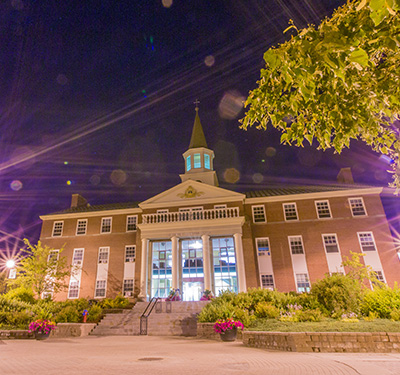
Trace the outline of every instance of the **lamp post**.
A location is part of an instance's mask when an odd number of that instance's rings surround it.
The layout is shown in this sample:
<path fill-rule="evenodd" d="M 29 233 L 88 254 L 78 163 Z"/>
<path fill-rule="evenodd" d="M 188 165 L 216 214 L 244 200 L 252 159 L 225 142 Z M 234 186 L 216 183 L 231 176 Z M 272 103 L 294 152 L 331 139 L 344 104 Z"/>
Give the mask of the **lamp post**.
<path fill-rule="evenodd" d="M 9 279 L 13 279 L 16 278 L 16 268 L 15 270 L 16 263 L 14 259 L 10 259 L 6 261 L 6 267 L 9 271 L 8 273 L 8 277 Z"/>

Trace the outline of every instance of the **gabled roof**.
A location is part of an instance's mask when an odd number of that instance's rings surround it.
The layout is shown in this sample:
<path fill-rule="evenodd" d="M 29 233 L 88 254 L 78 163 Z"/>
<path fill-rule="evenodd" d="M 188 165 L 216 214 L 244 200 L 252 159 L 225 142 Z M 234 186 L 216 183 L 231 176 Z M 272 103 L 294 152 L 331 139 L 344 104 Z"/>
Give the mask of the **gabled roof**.
<path fill-rule="evenodd" d="M 190 139 L 189 149 L 198 148 L 202 147 L 207 148 L 207 144 L 206 140 L 200 120 L 198 113 L 198 108 L 196 108 L 196 114 L 192 132 L 191 141 Z"/>

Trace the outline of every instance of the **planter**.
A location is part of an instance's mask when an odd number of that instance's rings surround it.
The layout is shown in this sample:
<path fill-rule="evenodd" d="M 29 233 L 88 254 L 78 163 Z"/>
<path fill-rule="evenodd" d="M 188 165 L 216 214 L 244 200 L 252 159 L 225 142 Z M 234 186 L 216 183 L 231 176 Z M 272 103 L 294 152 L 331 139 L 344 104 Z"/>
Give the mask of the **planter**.
<path fill-rule="evenodd" d="M 37 340 L 45 340 L 49 338 L 50 334 L 50 332 L 46 333 L 38 332 L 34 332 L 35 338 Z"/>
<path fill-rule="evenodd" d="M 232 342 L 236 340 L 237 334 L 237 327 L 233 327 L 232 329 L 228 329 L 225 331 L 220 333 L 220 337 L 222 341 L 227 342 Z"/>

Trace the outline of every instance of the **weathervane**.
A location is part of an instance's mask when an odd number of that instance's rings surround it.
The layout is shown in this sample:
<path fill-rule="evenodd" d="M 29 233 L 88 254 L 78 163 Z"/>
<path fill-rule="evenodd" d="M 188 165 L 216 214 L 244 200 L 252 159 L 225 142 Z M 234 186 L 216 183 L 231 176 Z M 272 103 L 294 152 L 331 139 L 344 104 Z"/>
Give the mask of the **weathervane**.
<path fill-rule="evenodd" d="M 201 102 L 197 99 L 194 101 L 196 113 L 199 109 L 199 106 L 198 106 L 200 103 Z"/>

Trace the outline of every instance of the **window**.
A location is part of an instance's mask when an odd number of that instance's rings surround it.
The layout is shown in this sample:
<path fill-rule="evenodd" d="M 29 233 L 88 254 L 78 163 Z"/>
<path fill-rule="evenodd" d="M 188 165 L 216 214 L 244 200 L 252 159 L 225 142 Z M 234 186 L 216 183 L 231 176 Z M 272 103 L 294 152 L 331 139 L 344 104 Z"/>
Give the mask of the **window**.
<path fill-rule="evenodd" d="M 125 246 L 125 261 L 126 263 L 131 262 L 135 262 L 135 248 L 137 247 L 133 246 L 135 245 Z"/>
<path fill-rule="evenodd" d="M 308 276 L 306 273 L 299 273 L 301 274 L 296 274 L 296 280 L 297 288 L 297 292 L 302 293 L 311 291 L 310 290 L 310 284 Z"/>
<path fill-rule="evenodd" d="M 97 298 L 101 298 L 106 296 L 106 280 L 98 280 L 96 281 L 95 296 L 93 297 Z"/>
<path fill-rule="evenodd" d="M 98 263 L 101 264 L 106 264 L 108 263 L 109 253 L 109 247 L 101 247 L 99 248 Z"/>
<path fill-rule="evenodd" d="M 210 160 L 210 155 L 208 154 L 204 154 L 204 160 L 205 168 L 207 169 L 211 169 Z"/>
<path fill-rule="evenodd" d="M 87 230 L 87 219 L 77 220 L 77 226 L 76 235 L 85 235 Z"/>
<path fill-rule="evenodd" d="M 366 214 L 366 212 L 363 200 L 362 198 L 349 198 L 349 202 L 353 216 L 365 216 Z"/>
<path fill-rule="evenodd" d="M 329 253 L 338 253 L 339 251 L 338 243 L 336 234 L 325 234 L 327 235 L 323 235 L 323 240 L 326 252 Z"/>
<path fill-rule="evenodd" d="M 68 297 L 69 299 L 78 298 L 79 294 L 79 281 L 75 280 L 71 280 L 69 286 Z"/>
<path fill-rule="evenodd" d="M 288 204 L 283 204 L 285 219 L 286 221 L 297 220 L 298 220 L 297 210 L 296 205 L 296 203 L 286 203 Z"/>
<path fill-rule="evenodd" d="M 327 218 L 331 218 L 331 214 L 330 210 L 329 201 L 315 201 L 316 208 L 318 217 L 320 219 Z"/>
<path fill-rule="evenodd" d="M 72 261 L 72 265 L 77 266 L 82 266 L 83 262 L 83 259 L 84 249 L 74 249 L 73 259 Z"/>
<path fill-rule="evenodd" d="M 112 218 L 102 218 L 101 227 L 101 233 L 111 233 L 111 230 Z"/>
<path fill-rule="evenodd" d="M 127 216 L 127 229 L 125 229 L 129 232 L 130 231 L 136 231 L 137 229 L 137 215 L 133 215 L 135 216 Z"/>
<path fill-rule="evenodd" d="M 190 171 L 191 169 L 191 156 L 189 155 L 186 160 L 186 167 L 187 171 Z"/>
<path fill-rule="evenodd" d="M 372 232 L 361 232 L 363 233 L 358 233 L 359 240 L 362 251 L 376 251 L 375 241 L 374 240 Z"/>
<path fill-rule="evenodd" d="M 125 279 L 123 283 L 123 293 L 124 297 L 129 297 L 133 296 L 134 286 L 134 280 L 132 279 Z"/>
<path fill-rule="evenodd" d="M 16 278 L 16 274 L 17 272 L 16 268 L 13 268 L 9 270 L 9 273 L 8 278 L 10 279 L 14 279 Z"/>
<path fill-rule="evenodd" d="M 291 252 L 294 255 L 300 254 L 304 254 L 303 244 L 302 241 L 302 237 L 300 236 L 289 236 L 289 241 Z"/>
<path fill-rule="evenodd" d="M 261 277 L 262 288 L 267 289 L 274 290 L 274 282 L 273 275 L 269 274 L 262 274 Z"/>
<path fill-rule="evenodd" d="M 58 221 L 60 222 L 54 222 L 52 236 L 55 237 L 62 236 L 63 228 L 63 221 Z"/>
<path fill-rule="evenodd" d="M 263 205 L 261 206 L 252 206 L 253 216 L 253 222 L 255 223 L 259 223 L 266 222 L 265 209 Z"/>
<path fill-rule="evenodd" d="M 197 154 L 194 154 L 194 168 L 201 168 L 201 156 L 198 152 Z"/>
<path fill-rule="evenodd" d="M 258 254 L 259 256 L 270 255 L 269 239 L 267 238 L 258 238 L 256 239 L 256 243 Z"/>
<path fill-rule="evenodd" d="M 48 262 L 49 262 L 54 259 L 57 261 L 58 261 L 59 257 L 59 250 L 51 250 L 49 253 L 48 258 Z"/>
<path fill-rule="evenodd" d="M 375 271 L 375 276 L 378 281 L 385 283 L 385 278 L 384 280 L 383 272 L 378 270 L 379 271 L 375 270 L 374 273 Z"/>

